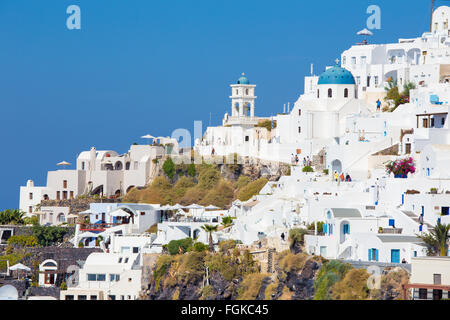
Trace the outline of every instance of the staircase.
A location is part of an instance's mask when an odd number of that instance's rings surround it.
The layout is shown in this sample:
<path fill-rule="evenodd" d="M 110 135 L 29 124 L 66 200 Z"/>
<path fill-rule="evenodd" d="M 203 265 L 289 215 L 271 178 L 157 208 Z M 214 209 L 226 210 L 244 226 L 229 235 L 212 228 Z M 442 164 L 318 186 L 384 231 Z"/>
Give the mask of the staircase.
<path fill-rule="evenodd" d="M 402 210 L 400 211 L 409 217 L 418 224 L 420 224 L 419 217 L 411 211 L 406 210 Z M 431 224 L 424 222 L 424 225 L 428 228 L 426 229 L 431 229 L 434 227 Z"/>
<path fill-rule="evenodd" d="M 276 261 L 274 261 L 274 254 L 276 251 L 275 249 L 271 248 L 272 249 L 268 249 L 268 253 L 267 268 L 267 273 L 274 273 L 277 266 L 276 263 Z"/>

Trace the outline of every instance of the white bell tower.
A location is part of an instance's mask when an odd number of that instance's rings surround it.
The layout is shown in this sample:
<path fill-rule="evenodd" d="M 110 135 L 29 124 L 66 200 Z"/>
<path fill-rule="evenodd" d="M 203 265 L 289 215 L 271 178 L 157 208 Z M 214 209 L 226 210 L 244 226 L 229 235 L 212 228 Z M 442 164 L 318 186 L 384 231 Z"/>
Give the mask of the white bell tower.
<path fill-rule="evenodd" d="M 255 99 L 257 98 L 255 95 L 255 89 L 256 85 L 252 85 L 247 78 L 243 72 L 242 76 L 238 79 L 237 84 L 230 85 L 232 92 L 230 97 L 231 101 L 231 117 L 228 118 L 227 124 L 232 125 L 253 125 L 257 124 L 258 120 L 255 116 Z"/>

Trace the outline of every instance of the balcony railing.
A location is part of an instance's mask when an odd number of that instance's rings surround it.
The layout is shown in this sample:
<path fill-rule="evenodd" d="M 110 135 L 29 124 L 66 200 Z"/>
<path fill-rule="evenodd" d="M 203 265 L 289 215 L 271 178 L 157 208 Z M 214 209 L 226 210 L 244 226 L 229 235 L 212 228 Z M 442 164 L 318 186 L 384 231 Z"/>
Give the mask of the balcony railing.
<path fill-rule="evenodd" d="M 127 223 L 97 223 L 93 224 L 81 224 L 80 229 L 82 231 L 96 231 L 105 230 L 105 229 L 121 225 L 125 224 Z"/>

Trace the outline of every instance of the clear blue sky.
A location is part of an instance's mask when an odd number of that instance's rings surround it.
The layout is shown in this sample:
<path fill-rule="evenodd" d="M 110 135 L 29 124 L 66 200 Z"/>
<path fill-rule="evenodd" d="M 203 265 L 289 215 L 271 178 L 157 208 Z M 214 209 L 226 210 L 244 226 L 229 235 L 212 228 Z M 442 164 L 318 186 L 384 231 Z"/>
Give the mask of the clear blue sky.
<path fill-rule="evenodd" d="M 366 26 L 366 8 L 373 3 L 382 8 L 382 27 L 370 40 L 377 43 L 395 42 L 399 37 L 416 37 L 429 28 L 429 0 L 382 0 L 309 1 L 223 0 L 46 0 L 0 0 L 0 53 L 1 167 L 0 209 L 18 207 L 20 186 L 32 178 L 38 186 L 46 184 L 46 171 L 57 169 L 56 163 L 64 160 L 74 163 L 79 153 L 93 146 L 125 153 L 133 142 L 144 143 L 139 137 L 147 133 L 168 136 L 177 128 L 193 129 L 193 120 L 201 120 L 208 126 L 210 111 L 213 125 L 219 125 L 224 113 L 229 111 L 229 84 L 234 83 L 243 71 L 251 82 L 257 84 L 256 115 L 267 116 L 282 111 L 283 103 L 294 102 L 303 91 L 303 77 L 309 73 L 311 63 L 315 64 L 316 74 L 332 63 L 342 51 L 362 39 L 355 34 Z M 82 29 L 69 31 L 66 27 L 66 8 L 73 3 L 81 7 Z"/>

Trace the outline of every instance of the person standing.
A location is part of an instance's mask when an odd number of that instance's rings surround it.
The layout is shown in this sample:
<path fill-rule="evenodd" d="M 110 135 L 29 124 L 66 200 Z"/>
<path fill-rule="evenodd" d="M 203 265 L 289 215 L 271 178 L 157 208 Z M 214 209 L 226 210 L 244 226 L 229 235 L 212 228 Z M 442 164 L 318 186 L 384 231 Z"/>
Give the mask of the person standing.
<path fill-rule="evenodd" d="M 376 102 L 377 107 L 377 111 L 380 111 L 381 109 L 381 102 L 379 98 Z"/>

